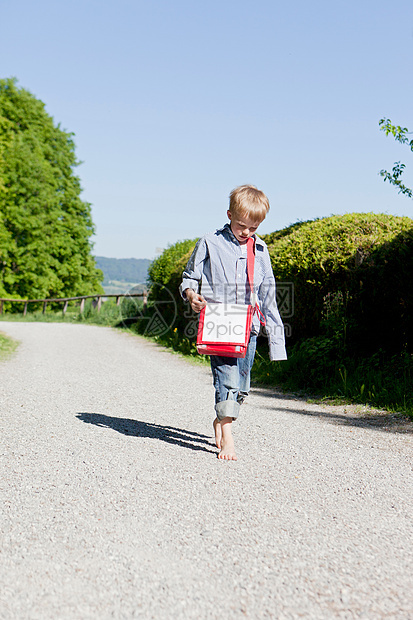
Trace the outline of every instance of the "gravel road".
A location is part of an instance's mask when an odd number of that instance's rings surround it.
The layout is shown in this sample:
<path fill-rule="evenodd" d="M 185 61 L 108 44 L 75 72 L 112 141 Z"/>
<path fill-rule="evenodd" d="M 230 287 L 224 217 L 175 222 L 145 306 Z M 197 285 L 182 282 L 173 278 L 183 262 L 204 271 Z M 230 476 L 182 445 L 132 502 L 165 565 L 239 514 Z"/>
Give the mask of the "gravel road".
<path fill-rule="evenodd" d="M 413 619 L 413 534 L 412 426 L 388 424 L 382 418 L 351 408 L 315 405 L 268 390 L 254 388 L 234 430 L 239 462 L 220 462 L 212 439 L 213 391 L 208 368 L 191 363 L 140 338 L 108 328 L 82 325 L 2 322 L 0 330 L 21 342 L 13 357 L 0 363 L 1 487 L 0 618 L 9 620 L 106 619 L 236 619 L 240 618 L 311 619 Z"/>

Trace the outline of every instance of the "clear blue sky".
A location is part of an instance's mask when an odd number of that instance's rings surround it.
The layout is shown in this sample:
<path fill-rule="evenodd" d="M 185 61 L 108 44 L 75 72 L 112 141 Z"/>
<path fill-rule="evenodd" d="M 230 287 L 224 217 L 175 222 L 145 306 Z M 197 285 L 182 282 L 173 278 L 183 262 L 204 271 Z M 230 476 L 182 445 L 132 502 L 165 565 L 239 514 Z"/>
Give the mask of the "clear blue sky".
<path fill-rule="evenodd" d="M 46 109 L 64 129 L 74 132 L 78 158 L 84 162 L 77 170 L 84 189 L 83 198 L 91 202 L 96 229 L 94 254 L 112 257 L 153 258 L 160 249 L 180 239 L 193 238 L 222 225 L 226 220 L 228 195 L 232 188 L 243 183 L 253 183 L 268 194 L 272 210 L 259 232 L 271 232 L 296 221 L 355 211 L 370 211 L 413 216 L 413 202 L 382 181 L 377 172 L 399 160 L 406 162 L 405 183 L 413 186 L 413 154 L 378 130 L 378 120 L 385 116 L 413 131 L 413 2 L 406 0 L 393 4 L 383 0 L 292 0 L 288 3 L 277 0 L 208 0 L 151 0 L 0 0 L 0 77 L 18 77 L 19 84 L 46 103 Z"/>

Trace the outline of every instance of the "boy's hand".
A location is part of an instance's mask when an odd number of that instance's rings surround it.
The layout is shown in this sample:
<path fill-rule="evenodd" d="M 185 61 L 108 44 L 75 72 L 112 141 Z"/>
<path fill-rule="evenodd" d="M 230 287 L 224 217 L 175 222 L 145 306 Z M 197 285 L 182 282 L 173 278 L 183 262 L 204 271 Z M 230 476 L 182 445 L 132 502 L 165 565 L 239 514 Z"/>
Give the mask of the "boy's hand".
<path fill-rule="evenodd" d="M 193 310 L 198 313 L 206 306 L 206 302 L 204 298 L 193 290 L 191 289 L 186 289 L 185 293 L 188 300 Z"/>

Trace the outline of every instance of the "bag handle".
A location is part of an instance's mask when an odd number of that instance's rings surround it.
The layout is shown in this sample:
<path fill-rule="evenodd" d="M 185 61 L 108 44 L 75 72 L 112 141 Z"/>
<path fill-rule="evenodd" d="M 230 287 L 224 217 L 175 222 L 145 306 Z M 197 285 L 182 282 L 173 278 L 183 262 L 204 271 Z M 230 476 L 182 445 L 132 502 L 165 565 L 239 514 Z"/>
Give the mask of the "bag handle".
<path fill-rule="evenodd" d="M 255 257 L 255 241 L 254 237 L 250 237 L 247 241 L 247 279 L 249 284 L 250 290 L 251 299 L 251 304 L 254 308 L 254 311 L 258 312 L 260 322 L 263 326 L 266 323 L 265 318 L 262 313 L 259 307 L 258 302 L 258 297 L 254 291 L 254 279 Z"/>

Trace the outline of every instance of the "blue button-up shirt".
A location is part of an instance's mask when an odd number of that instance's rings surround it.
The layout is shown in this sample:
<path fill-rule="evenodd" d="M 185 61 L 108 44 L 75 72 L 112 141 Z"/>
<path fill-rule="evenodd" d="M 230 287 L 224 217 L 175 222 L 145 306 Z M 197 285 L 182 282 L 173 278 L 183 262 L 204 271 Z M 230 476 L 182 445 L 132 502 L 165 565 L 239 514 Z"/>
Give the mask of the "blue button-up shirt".
<path fill-rule="evenodd" d="M 198 241 L 185 269 L 180 290 L 182 297 L 186 299 L 185 290 L 189 288 L 198 292 L 209 302 L 235 304 L 251 304 L 251 293 L 247 278 L 247 260 L 246 245 L 240 245 L 231 230 L 230 225 L 226 223 L 224 227 L 206 235 Z M 282 360 L 287 359 L 285 347 L 284 327 L 276 303 L 276 287 L 269 254 L 265 243 L 254 234 L 255 242 L 254 292 L 257 296 L 260 309 L 266 320 L 265 330 L 269 341 L 270 360 Z M 259 318 L 256 313 L 253 319 L 253 333 L 258 334 L 260 329 Z"/>

